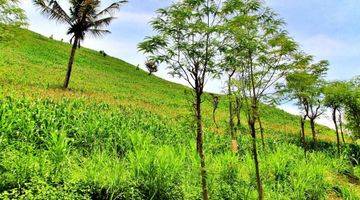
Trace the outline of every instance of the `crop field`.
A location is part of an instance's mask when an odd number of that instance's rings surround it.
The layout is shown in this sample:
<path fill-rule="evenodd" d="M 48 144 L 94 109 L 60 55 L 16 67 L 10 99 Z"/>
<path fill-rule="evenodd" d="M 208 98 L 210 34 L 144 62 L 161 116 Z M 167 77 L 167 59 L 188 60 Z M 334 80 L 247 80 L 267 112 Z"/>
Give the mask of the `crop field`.
<path fill-rule="evenodd" d="M 188 97 L 190 90 L 183 86 L 169 82 L 154 76 L 148 76 L 146 72 L 116 58 L 101 56 L 98 52 L 84 48 L 80 48 L 77 55 L 69 92 L 60 89 L 71 45 L 50 39 L 24 29 L 13 29 L 15 37 L 0 43 L 0 199 L 188 199 L 201 199 L 201 190 L 199 160 L 196 150 L 195 134 Z M 358 161 L 360 157 L 360 147 L 347 137 L 347 143 L 342 145 L 343 154 L 340 158 L 336 156 L 335 132 L 319 125 L 319 144 L 311 143 L 309 126 L 305 132 L 308 136 L 309 151 L 306 157 L 299 141 L 299 118 L 274 107 L 263 105 L 262 113 L 265 130 L 265 147 L 258 141 L 259 149 L 260 171 L 263 182 L 265 199 L 307 199 L 311 200 L 324 199 L 360 199 L 360 167 Z M 216 116 L 219 123 L 218 129 L 213 125 L 211 94 L 206 94 L 204 98 L 204 144 L 207 166 L 209 195 L 211 199 L 257 199 L 256 182 L 251 151 L 251 138 L 248 132 L 244 113 L 242 113 L 242 126 L 238 131 L 239 154 L 230 152 L 230 137 L 227 133 L 227 101 L 225 96 L 220 96 L 220 104 Z"/>

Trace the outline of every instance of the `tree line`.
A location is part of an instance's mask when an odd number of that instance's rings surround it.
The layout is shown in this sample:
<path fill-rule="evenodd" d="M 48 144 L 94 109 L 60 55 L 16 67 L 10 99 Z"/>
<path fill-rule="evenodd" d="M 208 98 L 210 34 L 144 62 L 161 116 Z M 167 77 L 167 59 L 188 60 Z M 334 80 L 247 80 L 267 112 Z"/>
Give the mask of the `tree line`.
<path fill-rule="evenodd" d="M 270 8 L 261 1 L 257 0 L 184 0 L 157 11 L 157 17 L 151 21 L 151 25 L 156 34 L 145 38 L 139 45 L 139 50 L 148 55 L 148 60 L 158 65 L 162 63 L 166 65 L 172 75 L 184 79 L 193 89 L 193 103 L 195 120 L 197 125 L 196 134 L 197 150 L 200 158 L 202 191 L 203 200 L 209 199 L 207 184 L 207 176 L 203 144 L 202 99 L 206 82 L 208 78 L 221 77 L 227 80 L 227 92 L 229 112 L 228 128 L 231 139 L 231 149 L 234 153 L 238 152 L 237 138 L 238 134 L 234 121 L 235 115 L 238 119 L 237 127 L 241 122 L 240 117 L 240 110 L 246 114 L 248 130 L 252 138 L 252 149 L 259 200 L 264 198 L 258 155 L 257 138 L 259 133 L 264 147 L 264 128 L 261 122 L 262 111 L 260 105 L 262 103 L 278 104 L 282 102 L 291 100 L 296 101 L 299 108 L 302 112 L 300 119 L 300 136 L 306 155 L 305 122 L 309 120 L 314 144 L 316 142 L 317 134 L 315 122 L 324 112 L 326 107 L 332 110 L 336 133 L 338 150 L 340 156 L 340 143 L 339 128 L 344 139 L 343 119 L 345 114 L 348 130 L 352 131 L 354 138 L 359 137 L 358 130 L 359 86 L 356 80 L 348 82 L 342 81 L 326 82 L 325 77 L 329 64 L 326 60 L 315 62 L 313 56 L 307 54 L 300 49 L 298 44 L 288 34 L 285 28 L 284 21 Z M 214 99 L 214 116 L 219 99 Z M 258 122 L 260 130 L 255 127 Z M 216 127 L 215 117 L 213 116 Z"/>
<path fill-rule="evenodd" d="M 209 199 L 207 180 L 206 160 L 204 148 L 204 139 L 202 105 L 204 96 L 204 88 L 209 78 L 226 78 L 226 84 L 228 104 L 228 132 L 231 137 L 230 148 L 234 153 L 238 153 L 238 138 L 241 124 L 240 113 L 245 113 L 248 131 L 251 136 L 252 152 L 259 199 L 264 198 L 258 153 L 258 137 L 259 131 L 262 145 L 265 149 L 265 128 L 261 122 L 262 116 L 261 104 L 279 104 L 285 101 L 295 101 L 301 112 L 299 119 L 300 138 L 306 157 L 307 145 L 305 133 L 305 122 L 309 121 L 311 129 L 313 144 L 317 142 L 316 120 L 329 108 L 332 113 L 332 120 L 334 124 L 337 144 L 338 156 L 341 156 L 341 143 L 345 143 L 345 133 L 357 140 L 360 136 L 360 78 L 355 78 L 349 81 L 326 81 L 325 77 L 330 63 L 325 60 L 316 62 L 313 56 L 309 55 L 302 51 L 294 39 L 290 37 L 285 27 L 285 23 L 279 15 L 259 0 L 181 0 L 173 3 L 168 7 L 157 10 L 157 15 L 150 23 L 156 34 L 145 38 L 138 46 L 139 50 L 147 55 L 146 65 L 150 75 L 157 71 L 159 65 L 166 65 L 169 71 L 173 76 L 185 80 L 192 89 L 193 100 L 192 105 L 196 128 L 196 146 L 200 161 L 200 170 L 203 200 Z M 118 1 L 101 10 L 99 0 L 70 0 L 70 12 L 66 12 L 56 0 L 33 0 L 38 9 L 50 19 L 66 24 L 69 28 L 67 34 L 71 35 L 71 41 L 72 46 L 63 87 L 68 88 L 76 51 L 87 34 L 101 36 L 110 32 L 105 28 L 115 19 L 113 15 L 126 1 Z M 13 20 L 0 20 L 3 24 L 22 24 L 25 18 L 23 12 L 19 8 L 11 18 L 0 18 Z M 4 5 L 15 6 L 14 1 L 4 1 L 0 6 L 1 16 L 7 16 L 3 10 Z M 218 97 L 214 97 L 213 119 L 216 126 L 215 115 L 219 100 Z M 260 130 L 256 128 L 258 123 Z"/>

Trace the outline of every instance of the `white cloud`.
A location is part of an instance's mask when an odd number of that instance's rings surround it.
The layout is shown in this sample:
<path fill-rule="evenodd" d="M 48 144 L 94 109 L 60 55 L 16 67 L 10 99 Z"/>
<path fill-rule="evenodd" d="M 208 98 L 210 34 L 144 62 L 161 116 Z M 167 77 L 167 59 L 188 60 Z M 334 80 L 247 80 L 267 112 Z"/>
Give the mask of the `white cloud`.
<path fill-rule="evenodd" d="M 128 22 L 132 23 L 141 24 L 146 24 L 156 15 L 148 13 L 143 12 L 145 13 L 123 12 L 119 12 L 119 14 L 115 16 L 117 17 L 116 21 L 113 22 L 117 23 Z"/>
<path fill-rule="evenodd" d="M 360 54 L 359 50 L 360 44 L 358 41 L 354 41 L 350 44 L 343 40 L 334 38 L 324 34 L 319 34 L 301 40 L 300 43 L 304 50 L 309 53 L 315 55 L 320 58 L 325 59 L 336 58 L 341 57 L 345 57 L 356 56 Z"/>
<path fill-rule="evenodd" d="M 327 111 L 317 119 L 316 122 L 322 125 L 326 126 L 330 128 L 334 128 L 334 126 L 329 116 L 331 116 L 331 114 L 329 110 L 325 110 Z M 300 115 L 301 113 L 298 108 L 298 107 L 293 104 L 289 103 L 287 103 L 279 106 L 277 107 L 291 114 L 296 115 Z"/>

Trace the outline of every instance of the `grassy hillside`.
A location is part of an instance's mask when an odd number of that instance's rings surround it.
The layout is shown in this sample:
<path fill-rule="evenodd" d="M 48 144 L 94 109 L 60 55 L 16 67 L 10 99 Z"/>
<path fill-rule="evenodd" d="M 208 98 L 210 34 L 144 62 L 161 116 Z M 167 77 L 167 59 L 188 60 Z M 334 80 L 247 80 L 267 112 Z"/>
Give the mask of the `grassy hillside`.
<path fill-rule="evenodd" d="M 77 53 L 69 91 L 60 89 L 65 74 L 70 45 L 52 40 L 26 30 L 13 30 L 14 37 L 0 43 L 0 124 L 0 198 L 77 199 L 200 199 L 199 161 L 195 149 L 195 136 L 192 131 L 188 93 L 189 89 L 183 86 L 166 81 L 146 73 L 125 62 L 115 58 L 103 57 L 97 52 L 82 47 Z M 334 134 L 328 129 L 319 126 L 321 142 L 316 146 L 312 146 L 308 158 L 304 157 L 298 139 L 298 118 L 276 108 L 264 106 L 263 118 L 266 136 L 266 148 L 259 151 L 261 173 L 264 183 L 266 199 L 360 199 L 359 166 L 350 158 L 357 158 L 358 145 L 344 145 L 344 157 L 335 158 Z M 239 136 L 240 151 L 237 156 L 229 151 L 229 138 L 226 132 L 227 105 L 225 97 L 221 98 L 219 111 L 217 117 L 221 128 L 215 128 L 211 119 L 212 108 L 210 94 L 204 97 L 205 112 L 205 144 L 206 158 L 208 165 L 210 198 L 215 199 L 256 199 L 256 186 L 249 144 L 249 137 L 245 129 Z"/>
<path fill-rule="evenodd" d="M 15 37 L 9 41 L 0 43 L 0 81 L 2 88 L 4 94 L 8 94 L 38 98 L 49 98 L 60 99 L 64 97 L 71 98 L 82 98 L 88 101 L 106 102 L 113 105 L 124 105 L 144 109 L 159 114 L 169 116 L 175 118 L 189 114 L 188 94 L 190 90 L 184 86 L 167 81 L 154 76 L 148 76 L 146 72 L 138 70 L 134 66 L 115 58 L 101 56 L 98 52 L 84 48 L 81 48 L 77 53 L 74 67 L 70 84 L 71 91 L 63 91 L 61 88 L 65 74 L 70 49 L 70 45 L 44 37 L 38 34 L 25 30 L 14 30 Z M 275 108 L 267 107 L 263 113 L 265 125 L 269 131 L 281 131 L 289 133 L 297 134 L 298 130 L 298 119 L 293 116 Z M 227 107 L 227 103 L 225 97 L 220 100 L 219 111 L 217 117 L 224 127 L 226 127 Z M 210 120 L 212 109 L 211 99 L 208 94 L 205 98 L 205 115 Z M 321 131 L 326 132 L 327 129 L 320 127 Z M 327 139 L 333 139 L 332 135 Z"/>

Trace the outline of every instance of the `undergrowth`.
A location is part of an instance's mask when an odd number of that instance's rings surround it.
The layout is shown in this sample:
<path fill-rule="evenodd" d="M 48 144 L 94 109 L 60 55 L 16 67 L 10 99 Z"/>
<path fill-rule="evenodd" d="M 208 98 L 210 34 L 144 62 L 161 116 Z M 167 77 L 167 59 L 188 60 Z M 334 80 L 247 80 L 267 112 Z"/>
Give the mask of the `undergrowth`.
<path fill-rule="evenodd" d="M 8 97 L 1 97 L 0 105 L 0 199 L 201 199 L 199 160 L 195 148 L 195 135 L 189 118 L 180 118 L 175 124 L 165 117 L 156 115 L 146 111 L 117 106 L 110 106 L 106 104 L 90 104 L 80 100 L 71 100 L 64 99 L 60 101 L 20 99 Z M 294 139 L 282 137 L 276 139 L 266 138 L 266 146 L 259 150 L 261 175 L 264 185 L 266 199 L 327 199 L 329 194 L 345 199 L 359 199 L 358 187 L 359 166 L 351 160 L 359 158 L 346 153 L 338 159 L 335 155 L 335 148 L 312 149 L 305 159 L 302 147 Z M 255 176 L 250 149 L 250 138 L 245 128 L 240 134 L 239 141 L 240 149 L 238 154 L 231 153 L 228 146 L 230 139 L 227 135 L 215 133 L 206 128 L 205 145 L 210 195 L 211 199 L 257 199 Z M 343 148 L 350 152 L 356 146 L 347 145 Z M 343 176 L 344 182 L 336 181 Z M 352 177 L 354 182 L 347 180 Z"/>

